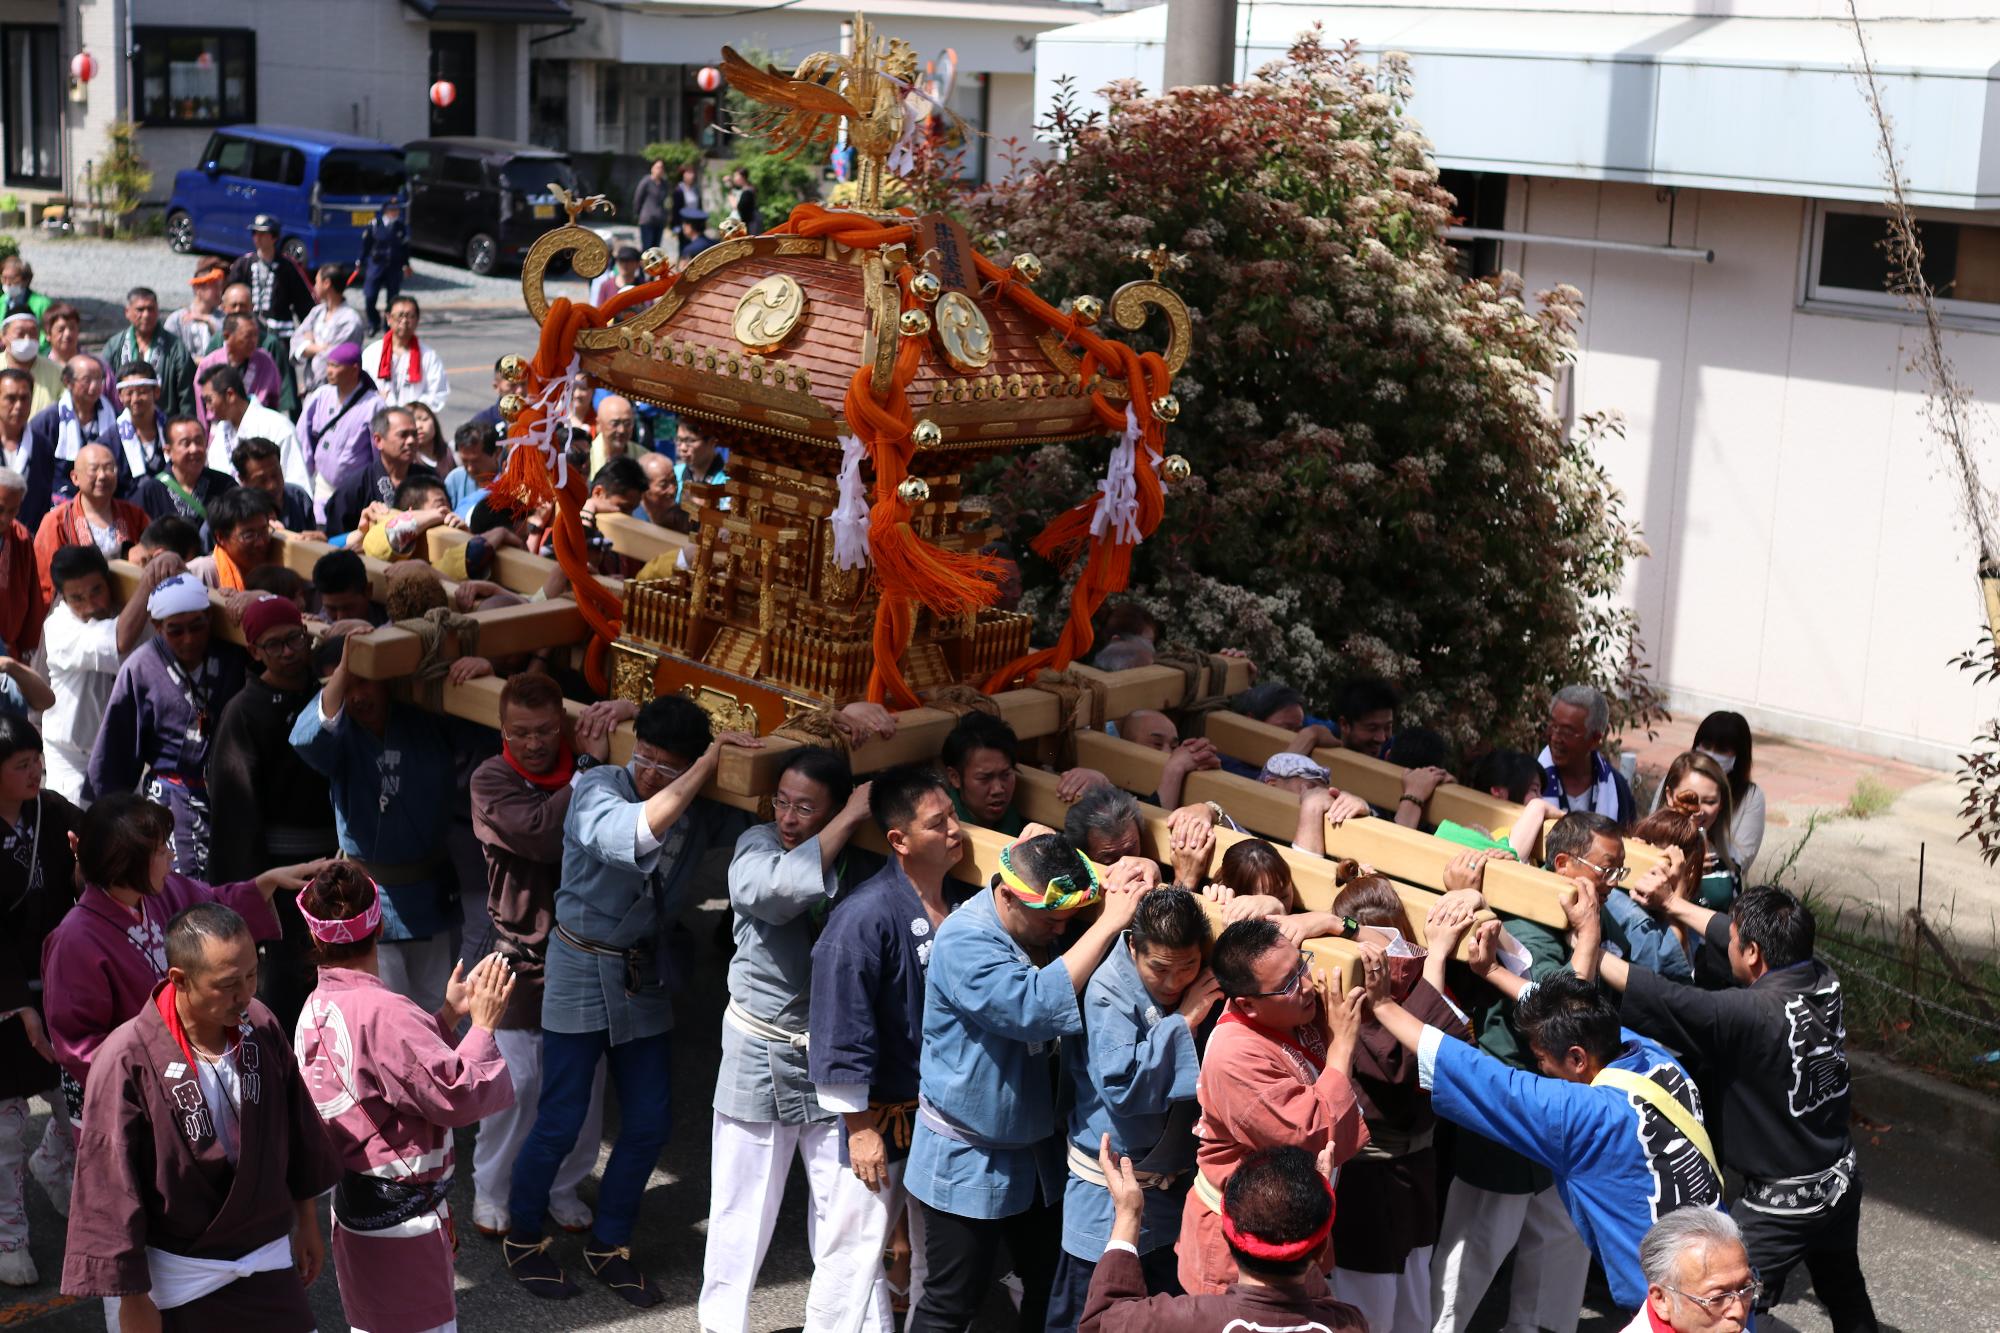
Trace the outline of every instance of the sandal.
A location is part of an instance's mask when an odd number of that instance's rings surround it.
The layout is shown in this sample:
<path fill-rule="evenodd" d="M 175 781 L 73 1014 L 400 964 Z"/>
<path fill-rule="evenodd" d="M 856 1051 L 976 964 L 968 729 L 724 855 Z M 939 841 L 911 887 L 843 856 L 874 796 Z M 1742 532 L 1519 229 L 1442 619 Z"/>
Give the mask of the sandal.
<path fill-rule="evenodd" d="M 596 1251 L 585 1245 L 583 1254 L 592 1274 L 630 1304 L 641 1309 L 651 1308 L 661 1303 L 663 1298 L 631 1261 L 630 1246 L 622 1246 Z"/>
<path fill-rule="evenodd" d="M 566 1276 L 560 1266 L 548 1253 L 553 1238 L 544 1238 L 534 1244 L 519 1242 L 509 1237 L 502 1237 L 503 1257 L 509 1271 L 530 1295 L 549 1300 L 566 1300 L 578 1294 L 578 1288 Z"/>

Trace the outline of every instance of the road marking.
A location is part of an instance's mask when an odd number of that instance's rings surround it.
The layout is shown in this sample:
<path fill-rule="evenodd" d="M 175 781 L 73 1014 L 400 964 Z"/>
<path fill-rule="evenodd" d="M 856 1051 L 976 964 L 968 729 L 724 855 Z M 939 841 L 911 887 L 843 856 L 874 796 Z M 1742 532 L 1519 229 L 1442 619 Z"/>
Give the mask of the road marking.
<path fill-rule="evenodd" d="M 10 1326 L 23 1325 L 87 1301 L 96 1304 L 96 1298 L 61 1295 L 55 1295 L 46 1299 L 0 1308 L 0 1326 Z"/>

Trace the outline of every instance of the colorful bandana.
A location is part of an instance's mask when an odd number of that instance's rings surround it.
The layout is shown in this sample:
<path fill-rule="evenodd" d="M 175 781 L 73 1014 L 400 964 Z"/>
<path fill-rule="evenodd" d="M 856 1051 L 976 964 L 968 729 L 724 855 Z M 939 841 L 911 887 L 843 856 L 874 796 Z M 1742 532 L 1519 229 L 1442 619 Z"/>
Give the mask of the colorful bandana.
<path fill-rule="evenodd" d="M 1032 888 L 1013 868 L 1011 845 L 1002 850 L 1000 856 L 1000 876 L 1004 885 L 1028 909 L 1058 911 L 1092 904 L 1101 897 L 1101 885 L 1094 866 L 1084 859 L 1088 880 L 1086 886 L 1078 887 L 1073 877 L 1068 875 L 1057 876 L 1041 889 Z"/>
<path fill-rule="evenodd" d="M 358 943 L 368 939 L 379 930 L 382 918 L 381 895 L 380 888 L 371 881 L 375 891 L 375 896 L 368 909 L 358 916 L 344 919 L 326 920 L 314 917 L 300 901 L 299 910 L 313 939 L 322 944 L 345 944 Z"/>

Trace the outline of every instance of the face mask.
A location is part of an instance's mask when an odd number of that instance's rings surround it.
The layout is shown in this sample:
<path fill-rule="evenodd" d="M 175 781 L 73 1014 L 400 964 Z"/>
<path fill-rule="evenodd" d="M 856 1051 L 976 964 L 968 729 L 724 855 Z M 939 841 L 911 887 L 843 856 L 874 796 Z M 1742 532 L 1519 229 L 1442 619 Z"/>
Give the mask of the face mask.
<path fill-rule="evenodd" d="M 1717 754 L 1703 749 L 1696 752 L 1704 755 L 1713 761 L 1726 777 L 1732 772 L 1734 764 L 1734 756 L 1729 754 Z"/>
<path fill-rule="evenodd" d="M 25 365 L 37 359 L 39 350 L 38 339 L 30 337 L 12 339 L 8 344 L 8 350 L 15 361 Z"/>
<path fill-rule="evenodd" d="M 7 297 L 10 301 L 20 300 L 26 296 L 28 289 L 25 284 L 7 285 L 4 290 Z"/>

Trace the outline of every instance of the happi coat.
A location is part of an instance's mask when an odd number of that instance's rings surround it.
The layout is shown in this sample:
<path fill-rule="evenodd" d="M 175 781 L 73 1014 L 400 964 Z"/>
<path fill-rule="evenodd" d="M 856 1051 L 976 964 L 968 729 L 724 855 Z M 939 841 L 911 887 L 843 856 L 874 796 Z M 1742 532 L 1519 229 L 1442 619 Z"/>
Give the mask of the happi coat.
<path fill-rule="evenodd" d="M 215 886 L 170 872 L 158 893 L 142 897 L 136 909 L 128 909 L 100 887 L 88 885 L 43 946 L 42 966 L 48 1035 L 62 1070 L 80 1089 L 100 1046 L 114 1029 L 137 1013 L 166 974 L 165 925 L 183 909 L 204 902 L 219 902 L 243 916 L 255 940 L 278 939 L 279 922 L 254 880 Z"/>
<path fill-rule="evenodd" d="M 940 926 L 931 963 L 924 1018 L 919 1111 L 905 1183 L 912 1195 L 936 1210 L 975 1219 L 1005 1218 L 1034 1207 L 1038 1194 L 1052 1205 L 1062 1197 L 1064 1169 L 1054 1060 L 1061 1039 L 1084 1031 L 1080 998 L 1060 955 L 1039 966 L 1002 926 L 992 889 L 969 898 Z"/>
<path fill-rule="evenodd" d="M 436 1200 L 399 1223 L 362 1229 L 369 1218 L 350 1211 L 343 1193 L 336 1193 L 332 1251 L 346 1319 L 372 1333 L 421 1333 L 455 1319 L 452 1216 L 445 1195 L 454 1170 L 453 1132 L 513 1103 L 515 1090 L 492 1032 L 473 1025 L 463 1039 L 368 971 L 325 965 L 296 1027 L 295 1050 L 309 1099 L 324 1122 L 346 1173 L 427 1188 Z"/>
<path fill-rule="evenodd" d="M 296 1202 L 312 1198 L 335 1184 L 340 1163 L 303 1084 L 284 1033 L 261 1003 L 252 1000 L 228 1061 L 235 1085 L 219 1107 L 204 1092 L 191 1051 L 170 1032 L 157 1000 L 151 995 L 101 1046 L 85 1099 L 61 1288 L 68 1296 L 113 1297 L 149 1292 L 162 1309 L 164 1329 L 192 1333 L 304 1333 L 316 1327 L 289 1250 Z"/>
<path fill-rule="evenodd" d="M 1195 1096 L 1200 1068 L 1197 1034 L 1179 1012 L 1162 1010 L 1146 990 L 1133 957 L 1130 932 L 1125 933 L 1094 972 L 1083 996 L 1084 1033 L 1063 1038 L 1063 1069 L 1072 1095 L 1066 1139 L 1073 1157 L 1080 1153 L 1095 1163 L 1104 1134 L 1110 1134 L 1113 1152 L 1131 1159 L 1135 1171 L 1182 1178 L 1171 1188 L 1146 1190 L 1139 1246 L 1142 1254 L 1176 1242 L 1196 1151 L 1193 1129 L 1200 1108 Z M 1075 1258 L 1095 1263 L 1110 1236 L 1114 1210 L 1108 1189 L 1071 1169 L 1064 1188 L 1062 1247 Z"/>
<path fill-rule="evenodd" d="M 1512 1068 L 1464 1042 L 1446 1039 L 1438 1029 L 1427 1026 L 1419 1045 L 1419 1078 L 1440 1117 L 1473 1129 L 1553 1171 L 1558 1192 L 1580 1236 L 1602 1264 L 1613 1299 L 1621 1309 L 1635 1309 L 1645 1302 L 1648 1284 L 1638 1261 L 1638 1242 L 1656 1219 L 1682 1206 L 1718 1207 L 1722 1182 L 1699 1151 L 1665 1115 L 1636 1095 L 1609 1085 L 1573 1083 Z M 1652 1080 L 1700 1121 L 1703 1107 L 1694 1082 L 1663 1048 L 1627 1030 L 1621 1050 L 1610 1066 Z"/>
<path fill-rule="evenodd" d="M 1369 1333 L 1362 1311 L 1336 1300 L 1323 1284 L 1312 1293 L 1233 1285 L 1218 1294 L 1150 1297 L 1139 1257 L 1122 1248 L 1105 1252 L 1093 1275 L 1078 1333 L 1261 1333 Z"/>
<path fill-rule="evenodd" d="M 341 852 L 363 864 L 382 889 L 382 941 L 425 940 L 448 929 L 456 922 L 458 887 L 446 846 L 450 803 L 458 791 L 452 740 L 444 720 L 415 705 L 391 702 L 384 732 L 380 737 L 342 711 L 331 719 L 322 716 L 323 692 L 298 711 L 289 739 L 304 762 L 328 780 Z"/>
<path fill-rule="evenodd" d="M 1336 1168 L 1354 1156 L 1370 1139 L 1353 1084 L 1343 1070 L 1325 1064 L 1325 1033 L 1317 1023 L 1285 1033 L 1274 1032 L 1244 1017 L 1231 1001 L 1217 1023 L 1204 1052 L 1197 1093 L 1203 1111 L 1196 1127 L 1198 1171 L 1217 1197 L 1244 1158 L 1264 1148 L 1290 1145 L 1316 1156 L 1331 1143 Z M 1178 1252 L 1180 1281 L 1189 1294 L 1217 1294 L 1236 1280 L 1236 1267 L 1222 1232 L 1219 1215 L 1204 1199 L 1200 1183 L 1185 1199 Z"/>
<path fill-rule="evenodd" d="M 487 869 L 487 910 L 493 933 L 493 947 L 507 958 L 516 982 L 500 1027 L 507 1029 L 540 1029 L 542 1016 L 545 966 L 563 850 L 563 830 L 571 802 L 571 783 L 541 787 L 516 770 L 503 754 L 483 761 L 471 774 L 470 791 L 473 829 L 481 845 Z"/>
<path fill-rule="evenodd" d="M 22 807 L 20 823 L 10 827 L 0 823 L 0 1014 L 24 1007 L 45 1010 L 42 974 L 43 945 L 75 901 L 72 877 L 74 861 L 67 837 L 79 826 L 81 814 L 66 798 L 46 789 Z M 23 1022 L 0 1020 L 0 1099 L 22 1097 L 54 1089 L 58 1070 L 30 1046 Z"/>
<path fill-rule="evenodd" d="M 884 1122 L 883 1139 L 891 1162 L 907 1157 L 918 1090 L 927 972 L 936 942 L 929 913 L 898 861 L 891 858 L 879 872 L 842 897 L 811 952 L 811 1013 L 818 1015 L 808 1052 L 809 1075 L 816 1089 L 876 1108 L 899 1108 Z"/>
<path fill-rule="evenodd" d="M 881 859 L 849 846 L 824 870 L 817 835 L 786 852 L 774 822 L 751 827 L 738 838 L 728 876 L 735 950 L 728 971 L 729 998 L 721 1033 L 721 1054 L 713 1105 L 722 1114 L 741 1121 L 795 1124 L 831 1121 L 835 1114 L 821 1107 L 815 1097 L 807 1060 L 813 938 L 844 887 L 853 888 L 880 868 Z M 775 1038 L 773 1031 L 790 1033 L 790 1039 Z"/>
<path fill-rule="evenodd" d="M 608 1032 L 611 1045 L 666 1033 L 674 1026 L 671 983 L 674 972 L 665 935 L 683 907 L 691 875 L 708 848 L 742 831 L 743 813 L 697 798 L 661 839 L 641 830 L 643 806 L 629 765 L 600 764 L 577 776 L 565 825 L 562 868 L 556 900 L 556 923 L 580 938 L 613 949 L 632 951 L 631 962 L 575 948 L 556 933 L 550 939 L 546 964 L 543 1029 L 569 1033 Z"/>

